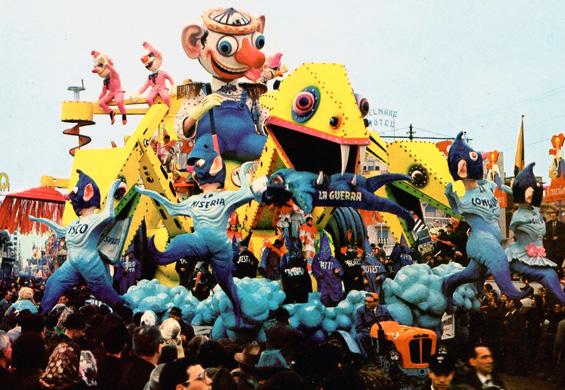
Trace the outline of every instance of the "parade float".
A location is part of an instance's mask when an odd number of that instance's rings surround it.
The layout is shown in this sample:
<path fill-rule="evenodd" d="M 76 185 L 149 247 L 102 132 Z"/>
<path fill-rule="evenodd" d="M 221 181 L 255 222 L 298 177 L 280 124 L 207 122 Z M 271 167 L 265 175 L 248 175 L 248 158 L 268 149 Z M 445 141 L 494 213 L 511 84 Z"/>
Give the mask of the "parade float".
<path fill-rule="evenodd" d="M 175 86 L 172 76 L 160 69 L 165 55 L 145 41 L 142 64 L 150 73 L 146 81 L 131 98 L 125 96 L 117 70 L 118 60 L 93 49 L 94 73 L 104 79 L 98 102 L 76 100 L 62 102 L 61 121 L 73 125 L 62 133 L 77 137 L 78 145 L 69 151 L 74 163 L 68 179 L 52 180 L 88 201 L 92 191 L 84 191 L 88 184 L 109 196 L 96 205 L 110 217 L 104 230 L 97 231 L 88 250 L 99 276 L 92 285 L 103 291 L 98 298 L 112 305 L 126 305 L 135 311 L 153 311 L 162 315 L 172 306 L 180 307 L 187 322 L 211 327 L 212 338 L 228 337 L 235 340 L 265 339 L 264 322 L 271 312 L 282 306 L 286 298 L 279 282 L 261 278 L 232 279 L 228 264 L 231 258 L 227 235 L 228 210 L 236 212 L 243 237 L 249 237 L 249 249 L 259 257 L 266 241 L 272 242 L 280 235 L 274 228 L 283 208 L 289 204 L 311 215 L 317 230 L 326 232 L 333 251 L 344 246 L 349 234 L 361 249 L 368 235 L 360 210 L 376 211 L 397 240 L 416 247 L 427 240 L 422 202 L 451 216 L 474 215 L 470 210 L 461 208 L 457 200 L 465 198 L 467 180 L 483 179 L 481 153 L 465 149 L 460 135 L 455 149 L 448 150 L 431 142 L 413 141 L 386 142 L 367 126 L 368 101 L 362 97 L 363 86 L 352 87 L 344 64 L 305 63 L 290 72 L 282 63 L 280 52 L 268 57 L 262 52 L 265 44 L 265 19 L 232 8 L 206 10 L 201 23 L 188 25 L 180 32 L 183 48 L 188 58 L 198 61 L 210 75 L 210 80 L 192 81 L 190 75 L 173 75 L 183 82 Z M 500 256 L 493 264 L 472 265 L 470 270 L 453 263 L 432 268 L 423 263 L 403 267 L 394 278 L 385 280 L 382 294 L 395 322 L 374 328 L 371 336 L 391 341 L 385 354 L 409 376 L 422 377 L 427 359 L 436 349 L 436 337 L 445 311 L 478 310 L 477 287 L 468 283 L 485 277 L 484 267 L 508 275 L 509 264 L 500 247 Z M 335 307 L 325 307 L 316 292 L 306 302 L 283 305 L 290 312 L 290 323 L 318 342 L 338 334 L 355 351 L 353 315 L 364 299 L 364 292 L 352 291 Z M 153 275 L 131 287 L 124 296 L 107 298 L 108 264 L 114 264 L 131 247 L 138 257 L 158 265 Z M 219 284 L 208 298 L 201 301 L 181 285 L 174 267 L 175 255 L 209 263 Z M 115 125 L 117 112 L 122 126 L 128 126 L 128 117 L 143 117 L 121 145 L 94 149 L 88 147 L 92 127 L 101 116 L 101 126 Z M 76 225 L 81 209 L 67 201 L 60 226 L 51 225 L 59 234 L 82 233 Z M 363 168 L 368 154 L 386 166 L 388 174 L 366 175 Z M 163 162 L 169 146 L 180 145 L 177 163 Z M 88 281 L 88 269 L 77 268 L 65 280 L 72 284 L 81 276 Z M 206 230 L 212 208 L 219 208 L 214 232 Z M 470 167 L 480 164 L 470 177 L 460 170 L 462 159 Z M 495 209 L 494 184 L 485 204 Z M 202 249 L 213 236 L 223 242 L 217 246 Z M 239 197 L 230 204 L 231 193 Z M 87 174 L 91 183 L 81 183 Z M 495 183 L 497 173 L 489 169 Z M 57 293 L 45 293 L 53 300 Z M 123 189 L 116 198 L 117 186 Z M 511 290 L 504 279 L 503 288 Z"/>

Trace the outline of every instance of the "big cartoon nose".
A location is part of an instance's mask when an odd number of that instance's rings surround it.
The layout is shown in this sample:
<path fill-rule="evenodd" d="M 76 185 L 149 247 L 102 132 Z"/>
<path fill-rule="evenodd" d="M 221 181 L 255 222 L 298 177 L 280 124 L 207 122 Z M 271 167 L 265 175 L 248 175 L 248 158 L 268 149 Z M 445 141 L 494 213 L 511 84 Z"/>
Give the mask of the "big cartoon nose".
<path fill-rule="evenodd" d="M 261 68 L 265 61 L 265 55 L 260 51 L 256 48 L 251 45 L 247 37 L 243 39 L 242 45 L 238 52 L 235 55 L 235 59 L 240 63 L 248 66 L 251 68 Z"/>

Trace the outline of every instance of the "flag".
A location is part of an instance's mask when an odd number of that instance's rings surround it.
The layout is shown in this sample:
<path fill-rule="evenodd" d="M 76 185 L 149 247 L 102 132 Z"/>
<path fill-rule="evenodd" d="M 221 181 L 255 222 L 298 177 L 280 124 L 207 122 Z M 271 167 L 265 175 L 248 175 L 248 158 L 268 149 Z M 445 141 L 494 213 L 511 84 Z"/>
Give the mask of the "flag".
<path fill-rule="evenodd" d="M 521 123 L 517 143 L 515 159 L 514 170 L 514 176 L 516 176 L 524 167 L 524 113 L 521 117 Z"/>

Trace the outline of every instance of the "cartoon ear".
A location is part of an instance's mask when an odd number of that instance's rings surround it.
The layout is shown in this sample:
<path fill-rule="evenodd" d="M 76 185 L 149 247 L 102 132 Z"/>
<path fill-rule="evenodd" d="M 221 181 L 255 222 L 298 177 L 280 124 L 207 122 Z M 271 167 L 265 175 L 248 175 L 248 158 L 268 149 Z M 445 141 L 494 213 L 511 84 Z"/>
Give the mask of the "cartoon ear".
<path fill-rule="evenodd" d="M 463 179 L 467 178 L 468 175 L 467 170 L 467 162 L 463 159 L 459 161 L 458 166 L 457 173 L 459 177 Z"/>
<path fill-rule="evenodd" d="M 194 59 L 198 58 L 202 49 L 202 46 L 200 40 L 204 34 L 204 30 L 200 26 L 196 25 L 189 25 L 184 28 L 181 36 L 183 48 L 185 52 L 189 58 Z"/>
<path fill-rule="evenodd" d="M 85 186 L 83 196 L 83 200 L 86 202 L 90 201 L 90 200 L 94 195 L 94 189 L 92 184 L 90 183 Z"/>
<path fill-rule="evenodd" d="M 217 174 L 222 170 L 223 166 L 223 161 L 221 157 L 222 156 L 219 156 L 215 157 L 210 168 L 209 173 L 211 176 L 215 176 Z"/>
<path fill-rule="evenodd" d="M 257 31 L 263 34 L 265 25 L 265 17 L 266 16 L 262 15 L 258 17 L 257 16 L 258 23 L 259 21 Z"/>

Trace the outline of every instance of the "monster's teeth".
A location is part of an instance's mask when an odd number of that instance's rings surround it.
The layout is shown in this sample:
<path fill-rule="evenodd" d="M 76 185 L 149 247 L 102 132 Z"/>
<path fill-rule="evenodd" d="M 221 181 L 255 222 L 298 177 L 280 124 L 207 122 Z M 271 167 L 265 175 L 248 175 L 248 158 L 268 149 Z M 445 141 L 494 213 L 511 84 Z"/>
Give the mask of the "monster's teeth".
<path fill-rule="evenodd" d="M 348 159 L 349 161 L 350 146 L 348 145 L 342 145 L 340 146 L 341 150 L 341 174 L 344 174 L 346 170 Z"/>
<path fill-rule="evenodd" d="M 351 184 L 352 186 L 356 186 L 357 184 L 357 177 L 358 176 L 354 175 L 352 181 L 351 179 Z"/>
<path fill-rule="evenodd" d="M 359 163 L 360 167 L 358 172 L 362 172 L 366 156 L 366 152 L 367 146 L 360 146 L 359 149 Z"/>
<path fill-rule="evenodd" d="M 323 185 L 324 178 L 323 171 L 320 171 L 319 175 L 316 180 L 316 185 L 320 186 Z"/>

